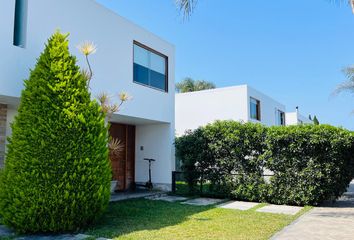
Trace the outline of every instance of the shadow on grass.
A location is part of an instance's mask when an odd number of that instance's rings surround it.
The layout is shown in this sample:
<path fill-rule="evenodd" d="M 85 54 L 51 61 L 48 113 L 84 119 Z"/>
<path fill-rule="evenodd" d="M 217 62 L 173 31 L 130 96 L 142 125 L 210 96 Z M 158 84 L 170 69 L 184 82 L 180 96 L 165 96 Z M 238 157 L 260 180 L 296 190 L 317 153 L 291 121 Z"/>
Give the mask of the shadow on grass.
<path fill-rule="evenodd" d="M 137 231 L 146 230 L 156 230 L 181 223 L 189 219 L 190 216 L 214 208 L 214 206 L 193 206 L 177 203 L 179 202 L 173 203 L 161 201 L 150 201 L 143 199 L 136 199 L 132 200 L 128 200 L 112 203 L 111 202 L 106 212 L 97 222 L 97 223 L 86 230 L 86 234 L 93 235 L 99 237 L 114 238 Z M 208 221 L 208 219 L 200 219 L 200 221 Z"/>

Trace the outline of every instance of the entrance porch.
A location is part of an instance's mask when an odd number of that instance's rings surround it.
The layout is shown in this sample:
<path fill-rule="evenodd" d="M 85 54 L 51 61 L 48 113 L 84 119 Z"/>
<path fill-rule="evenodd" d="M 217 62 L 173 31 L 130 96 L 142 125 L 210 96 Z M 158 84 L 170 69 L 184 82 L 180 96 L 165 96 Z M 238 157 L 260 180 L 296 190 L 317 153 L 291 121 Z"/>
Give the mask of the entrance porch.
<path fill-rule="evenodd" d="M 110 158 L 112 166 L 112 170 L 113 180 L 117 181 L 116 191 L 121 192 L 135 190 L 136 186 L 144 185 L 149 179 L 149 162 L 144 160 L 144 158 L 151 158 L 157 160 L 151 164 L 151 178 L 154 190 L 162 190 L 166 191 L 171 189 L 171 176 L 174 165 L 174 153 L 173 149 L 174 131 L 173 126 L 169 123 L 118 115 L 113 115 L 110 122 L 110 128 L 109 133 L 112 138 L 120 141 L 121 148 L 119 154 L 110 152 Z"/>

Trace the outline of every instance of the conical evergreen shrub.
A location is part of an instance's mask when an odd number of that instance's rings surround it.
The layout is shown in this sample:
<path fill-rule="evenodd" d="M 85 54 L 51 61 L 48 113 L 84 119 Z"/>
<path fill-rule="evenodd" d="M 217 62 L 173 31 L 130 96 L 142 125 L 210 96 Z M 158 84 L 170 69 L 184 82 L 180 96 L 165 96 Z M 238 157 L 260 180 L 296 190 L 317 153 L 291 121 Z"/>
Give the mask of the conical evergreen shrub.
<path fill-rule="evenodd" d="M 25 80 L 25 87 L 22 93 L 18 114 L 12 125 L 12 135 L 9 139 L 5 168 L 0 180 L 0 214 L 3 218 L 4 223 L 20 232 L 57 232 L 74 231 L 94 221 L 104 210 L 109 203 L 111 172 L 107 149 L 108 133 L 103 114 L 98 103 L 92 100 L 87 87 L 87 81 L 76 64 L 76 58 L 69 53 L 67 36 L 57 32 L 49 40 L 28 80 Z"/>

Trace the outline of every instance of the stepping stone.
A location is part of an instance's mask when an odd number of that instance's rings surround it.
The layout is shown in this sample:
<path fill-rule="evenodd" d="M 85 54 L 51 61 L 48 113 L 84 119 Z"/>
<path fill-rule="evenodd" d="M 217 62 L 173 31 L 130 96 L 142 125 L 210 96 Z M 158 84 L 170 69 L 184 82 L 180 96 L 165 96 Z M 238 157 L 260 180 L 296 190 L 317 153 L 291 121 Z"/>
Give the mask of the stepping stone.
<path fill-rule="evenodd" d="M 146 199 L 153 200 L 160 200 L 170 202 L 184 201 L 188 199 L 189 198 L 178 196 L 170 196 L 167 195 L 163 196 L 154 196 L 146 197 Z"/>
<path fill-rule="evenodd" d="M 220 205 L 217 207 L 228 209 L 243 210 L 247 210 L 252 208 L 258 205 L 259 203 L 252 202 L 236 201 L 232 201 Z"/>
<path fill-rule="evenodd" d="M 62 235 L 31 235 L 19 237 L 14 240 L 76 240 L 75 236 L 73 235 L 68 234 L 64 234 Z"/>
<path fill-rule="evenodd" d="M 14 235 L 14 232 L 10 229 L 7 227 L 3 225 L 0 225 L 0 237 L 9 237 Z"/>
<path fill-rule="evenodd" d="M 100 237 L 101 238 L 96 238 L 96 240 L 113 240 L 111 239 Z"/>
<path fill-rule="evenodd" d="M 84 234 L 78 234 L 76 235 L 75 235 L 74 239 L 77 240 L 86 240 L 84 239 L 92 238 L 92 236 Z"/>
<path fill-rule="evenodd" d="M 194 199 L 188 200 L 184 202 L 181 203 L 184 204 L 199 206 L 205 206 L 214 204 L 218 203 L 222 201 L 224 201 L 224 199 L 205 198 L 198 198 Z"/>
<path fill-rule="evenodd" d="M 302 208 L 302 207 L 293 206 L 283 205 L 269 205 L 265 206 L 256 210 L 256 211 L 261 212 L 272 213 L 279 214 L 283 214 L 294 215 L 298 213 Z"/>

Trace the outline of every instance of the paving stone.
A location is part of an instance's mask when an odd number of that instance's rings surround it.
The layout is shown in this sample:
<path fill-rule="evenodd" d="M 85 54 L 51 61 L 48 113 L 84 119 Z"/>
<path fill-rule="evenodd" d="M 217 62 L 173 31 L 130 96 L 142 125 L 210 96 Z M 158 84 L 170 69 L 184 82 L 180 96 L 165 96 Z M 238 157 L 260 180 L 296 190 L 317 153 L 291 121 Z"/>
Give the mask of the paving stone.
<path fill-rule="evenodd" d="M 205 206 L 214 204 L 224 201 L 223 199 L 206 198 L 198 198 L 194 199 L 191 199 L 181 203 L 184 204 L 199 206 Z"/>
<path fill-rule="evenodd" d="M 236 201 L 231 201 L 226 203 L 225 203 L 218 206 L 218 207 L 223 208 L 229 209 L 242 210 L 247 210 L 252 208 L 258 205 L 259 203 L 252 202 Z"/>
<path fill-rule="evenodd" d="M 274 235 L 271 239 L 274 240 L 296 240 L 300 239 L 313 240 L 332 240 L 336 239 L 345 240 L 354 240 L 354 197 L 350 198 L 350 195 L 354 196 L 354 181 L 352 181 L 347 191 L 347 196 L 333 203 L 319 207 L 316 207 L 309 212 L 302 216 L 286 228 Z"/>
<path fill-rule="evenodd" d="M 283 214 L 294 215 L 299 212 L 302 208 L 302 207 L 293 206 L 281 205 L 269 205 L 265 206 L 256 210 L 256 211 L 261 212 L 274 213 L 279 214 Z"/>
<path fill-rule="evenodd" d="M 130 199 L 138 198 L 142 198 L 150 196 L 154 196 L 156 195 L 158 196 L 166 193 L 160 192 L 142 191 L 138 191 L 134 192 L 131 192 L 115 193 L 111 195 L 111 199 L 109 200 L 112 202 L 120 201 Z"/>
<path fill-rule="evenodd" d="M 73 240 L 73 235 L 67 234 L 63 235 L 34 235 L 22 236 L 14 239 L 19 240 Z"/>
<path fill-rule="evenodd" d="M 75 240 L 84 240 L 92 237 L 92 236 L 84 234 L 78 234 L 76 235 L 75 236 Z"/>
<path fill-rule="evenodd" d="M 184 201 L 188 199 L 189 198 L 178 196 L 172 196 L 167 195 L 163 196 L 152 196 L 146 197 L 146 199 L 153 200 L 158 200 L 170 202 Z"/>
<path fill-rule="evenodd" d="M 3 225 L 0 225 L 0 237 L 8 237 L 14 235 L 14 232 L 10 229 Z"/>

